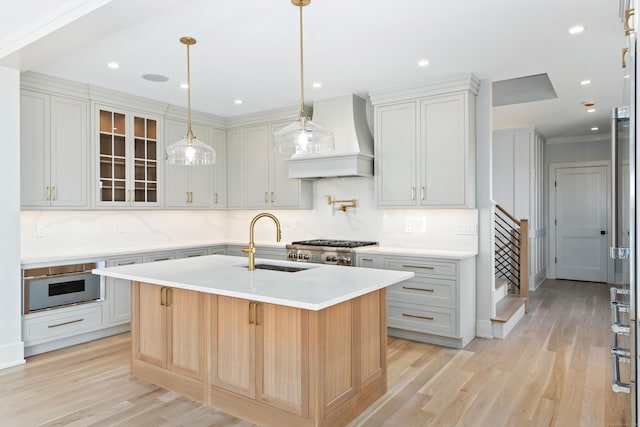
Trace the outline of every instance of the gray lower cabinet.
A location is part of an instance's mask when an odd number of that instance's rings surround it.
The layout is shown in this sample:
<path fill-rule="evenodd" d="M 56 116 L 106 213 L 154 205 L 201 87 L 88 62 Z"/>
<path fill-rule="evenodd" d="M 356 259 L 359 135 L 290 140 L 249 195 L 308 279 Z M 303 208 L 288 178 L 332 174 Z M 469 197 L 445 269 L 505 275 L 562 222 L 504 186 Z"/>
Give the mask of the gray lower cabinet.
<path fill-rule="evenodd" d="M 131 296 L 130 283 L 128 280 L 112 278 L 106 278 L 106 294 L 105 298 L 108 304 L 108 318 L 107 323 L 110 325 L 115 325 L 129 323 L 131 318 Z M 108 259 L 106 263 L 107 267 L 111 267 L 135 264 L 143 262 L 143 256 L 139 255 L 135 256 L 129 256 L 113 258 Z"/>
<path fill-rule="evenodd" d="M 414 272 L 415 277 L 389 287 L 387 292 L 388 314 L 388 335 L 457 348 L 464 348 L 475 336 L 475 257 L 460 259 L 446 259 L 416 256 L 401 256 L 357 254 L 357 265 L 361 267 L 380 268 L 391 270 L 401 270 Z"/>

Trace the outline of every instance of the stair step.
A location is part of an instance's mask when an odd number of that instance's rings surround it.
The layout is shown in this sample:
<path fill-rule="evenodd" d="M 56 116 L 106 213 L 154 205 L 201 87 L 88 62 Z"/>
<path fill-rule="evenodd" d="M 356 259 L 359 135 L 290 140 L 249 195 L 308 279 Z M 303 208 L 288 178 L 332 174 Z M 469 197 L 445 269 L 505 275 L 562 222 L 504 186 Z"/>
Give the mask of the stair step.
<path fill-rule="evenodd" d="M 526 303 L 527 299 L 518 296 L 508 295 L 501 300 L 500 300 L 496 306 L 496 316 L 491 319 L 494 322 L 505 323 L 517 312 L 520 307 Z"/>

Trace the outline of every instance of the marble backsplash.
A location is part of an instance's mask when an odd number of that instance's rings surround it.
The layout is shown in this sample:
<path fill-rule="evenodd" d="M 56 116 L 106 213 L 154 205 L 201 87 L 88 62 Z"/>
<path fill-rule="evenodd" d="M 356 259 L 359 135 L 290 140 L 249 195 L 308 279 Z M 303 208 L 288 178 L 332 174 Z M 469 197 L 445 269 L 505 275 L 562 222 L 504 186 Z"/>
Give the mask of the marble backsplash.
<path fill-rule="evenodd" d="M 249 222 L 260 210 L 198 211 L 179 210 L 115 211 L 92 210 L 88 211 L 21 211 L 21 253 L 23 258 L 44 257 L 55 255 L 77 255 L 167 245 L 195 245 L 221 241 L 247 241 L 249 236 Z M 477 209 L 379 209 L 375 207 L 374 179 L 370 178 L 334 178 L 314 181 L 314 208 L 310 210 L 264 210 L 275 214 L 281 222 L 283 242 L 316 238 L 368 240 L 378 241 L 381 246 L 449 250 L 477 250 Z M 275 227 L 269 219 L 262 219 L 256 223 L 255 234 L 256 241 L 270 242 L 275 240 Z M 343 212 L 327 204 L 326 194 L 336 199 L 356 199 L 358 207 Z"/>

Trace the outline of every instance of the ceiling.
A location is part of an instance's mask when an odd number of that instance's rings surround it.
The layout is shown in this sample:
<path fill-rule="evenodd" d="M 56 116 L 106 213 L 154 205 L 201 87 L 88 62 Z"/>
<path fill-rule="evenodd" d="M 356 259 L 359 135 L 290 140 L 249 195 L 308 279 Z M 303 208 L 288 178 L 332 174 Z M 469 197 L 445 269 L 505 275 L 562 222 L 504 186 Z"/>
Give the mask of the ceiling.
<path fill-rule="evenodd" d="M 624 71 L 620 66 L 625 39 L 616 2 L 601 0 L 541 0 L 521 2 L 510 0 L 466 0 L 451 2 L 420 0 L 315 0 L 303 10 L 305 61 L 305 100 L 308 105 L 315 100 L 353 93 L 365 96 L 370 91 L 426 81 L 431 76 L 471 72 L 481 79 L 495 81 L 547 73 L 558 98 L 493 107 L 493 128 L 535 126 L 547 138 L 591 137 L 609 132 L 609 110 L 623 103 Z M 13 3 L 0 19 L 0 64 L 105 87 L 186 107 L 187 97 L 180 84 L 186 81 L 186 48 L 177 40 L 182 36 L 192 36 L 199 42 L 191 48 L 192 108 L 226 117 L 299 104 L 298 9 L 287 0 L 25 0 Z M 170 79 L 165 83 L 150 82 L 140 77 L 148 73 L 165 75 Z M 583 25 L 586 31 L 571 36 L 568 30 L 575 25 Z M 587 113 L 583 101 L 594 101 L 596 112 Z M 110 60 L 120 63 L 117 71 L 106 67 Z M 421 58 L 430 61 L 426 68 L 416 65 Z M 314 81 L 323 83 L 320 89 L 312 88 Z M 581 86 L 581 80 L 591 80 L 591 85 Z"/>

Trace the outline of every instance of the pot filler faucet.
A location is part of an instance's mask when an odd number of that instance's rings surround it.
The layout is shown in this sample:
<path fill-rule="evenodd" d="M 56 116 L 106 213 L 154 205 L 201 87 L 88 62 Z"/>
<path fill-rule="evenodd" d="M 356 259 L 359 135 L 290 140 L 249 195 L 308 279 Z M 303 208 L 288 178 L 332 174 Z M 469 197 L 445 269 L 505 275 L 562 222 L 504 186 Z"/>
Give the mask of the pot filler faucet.
<path fill-rule="evenodd" d="M 255 254 L 254 231 L 255 224 L 257 220 L 263 217 L 269 217 L 275 222 L 276 226 L 276 241 L 279 242 L 281 241 L 281 228 L 279 220 L 272 214 L 268 213 L 260 213 L 254 217 L 250 224 L 250 236 L 249 247 L 242 247 L 242 252 L 247 253 L 249 258 L 248 266 L 248 270 L 251 271 L 255 270 Z"/>

